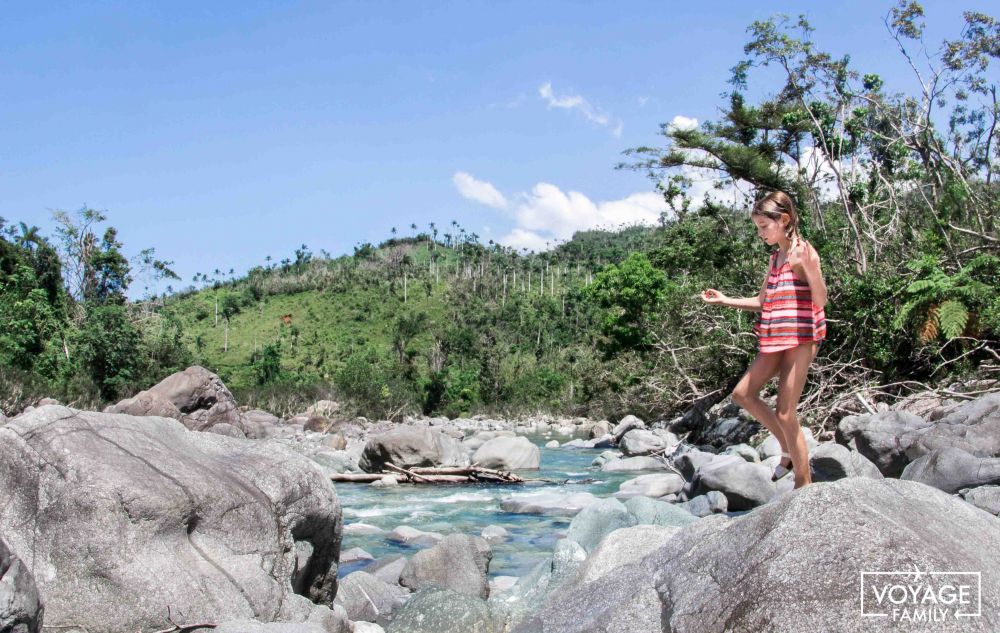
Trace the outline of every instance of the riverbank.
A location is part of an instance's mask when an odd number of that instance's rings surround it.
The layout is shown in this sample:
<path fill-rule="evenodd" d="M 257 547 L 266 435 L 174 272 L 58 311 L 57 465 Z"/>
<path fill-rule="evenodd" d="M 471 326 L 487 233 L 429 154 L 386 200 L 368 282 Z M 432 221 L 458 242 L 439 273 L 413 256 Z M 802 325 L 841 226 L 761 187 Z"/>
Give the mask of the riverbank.
<path fill-rule="evenodd" d="M 191 368 L 104 412 L 83 412 L 48 401 L 0 424 L 0 552 L 15 608 L 1 622 L 74 631 L 161 631 L 176 623 L 187 630 L 330 632 L 682 631 L 763 630 L 908 630 L 913 618 L 939 616 L 920 604 L 888 620 L 864 617 L 859 597 L 871 589 L 866 608 L 886 592 L 864 585 L 863 572 L 911 570 L 979 573 L 975 596 L 984 608 L 973 618 L 965 605 L 953 605 L 941 616 L 942 630 L 995 630 L 1000 583 L 992 574 L 1000 559 L 1000 394 L 963 400 L 913 399 L 906 407 L 844 417 L 834 437 L 809 438 L 814 485 L 793 492 L 791 475 L 771 482 L 778 446 L 735 406 L 722 402 L 695 421 L 589 420 L 579 418 L 489 419 L 410 419 L 400 423 L 340 418 L 336 403 L 323 401 L 287 420 L 239 407 L 219 378 L 200 368 Z M 369 484 L 329 482 L 335 472 L 381 472 L 387 462 L 401 467 L 482 465 L 517 472 L 524 485 L 408 485 L 389 475 Z"/>

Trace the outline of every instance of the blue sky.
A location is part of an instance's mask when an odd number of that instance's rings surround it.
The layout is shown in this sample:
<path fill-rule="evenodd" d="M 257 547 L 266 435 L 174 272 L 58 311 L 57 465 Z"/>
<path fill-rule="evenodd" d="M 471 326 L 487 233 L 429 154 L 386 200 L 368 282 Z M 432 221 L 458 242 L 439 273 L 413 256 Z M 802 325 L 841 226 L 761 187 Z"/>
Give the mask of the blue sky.
<path fill-rule="evenodd" d="M 483 237 L 521 246 L 540 246 L 590 225 L 647 219 L 659 203 L 643 175 L 612 169 L 625 148 L 657 142 L 658 125 L 679 115 L 700 121 L 715 118 L 729 68 L 741 57 L 747 24 L 775 13 L 806 14 L 817 28 L 816 42 L 835 53 L 850 52 L 856 68 L 882 73 L 889 85 L 912 92 L 913 84 L 881 22 L 892 4 L 865 2 L 343 2 L 277 3 L 239 2 L 5 3 L 0 29 L 0 72 L 5 90 L 0 105 L 0 216 L 51 230 L 51 209 L 104 209 L 131 254 L 152 245 L 161 257 L 173 260 L 185 286 L 195 272 L 246 268 L 290 255 L 300 244 L 341 255 L 358 242 L 384 240 L 393 225 L 408 235 L 410 224 L 446 226 L 453 219 Z M 926 2 L 930 43 L 958 34 L 963 8 L 998 14 L 996 2 Z"/>

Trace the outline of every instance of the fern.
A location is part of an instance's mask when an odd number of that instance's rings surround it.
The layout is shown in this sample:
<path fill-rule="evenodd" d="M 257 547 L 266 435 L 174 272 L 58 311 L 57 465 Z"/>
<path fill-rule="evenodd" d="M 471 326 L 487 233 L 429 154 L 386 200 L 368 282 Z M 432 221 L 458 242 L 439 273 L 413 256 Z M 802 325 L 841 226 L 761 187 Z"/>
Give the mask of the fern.
<path fill-rule="evenodd" d="M 938 313 L 938 319 L 941 333 L 948 339 L 952 339 L 961 335 L 964 331 L 968 322 L 969 317 L 969 313 L 966 307 L 960 301 L 954 300 L 948 300 L 941 304 Z"/>
<path fill-rule="evenodd" d="M 923 345 L 938 337 L 939 331 L 939 307 L 935 304 L 928 309 L 925 320 L 917 334 L 918 339 Z"/>

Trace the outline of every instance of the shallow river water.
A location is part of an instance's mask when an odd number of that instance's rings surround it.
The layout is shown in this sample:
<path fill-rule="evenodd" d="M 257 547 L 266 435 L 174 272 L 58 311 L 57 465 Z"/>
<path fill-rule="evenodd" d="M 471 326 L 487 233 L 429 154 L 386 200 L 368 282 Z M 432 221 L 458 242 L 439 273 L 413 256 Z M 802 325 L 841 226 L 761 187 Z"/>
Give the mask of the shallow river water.
<path fill-rule="evenodd" d="M 505 498 L 555 490 L 566 493 L 589 492 L 599 497 L 607 497 L 617 491 L 621 482 L 645 473 L 641 472 L 603 472 L 591 466 L 592 461 L 606 449 L 543 448 L 552 437 L 529 436 L 541 449 L 541 466 L 539 471 L 518 471 L 525 478 L 549 480 L 553 482 L 503 486 L 493 485 L 443 485 L 437 486 L 403 485 L 387 488 L 377 488 L 364 484 L 336 483 L 336 489 L 342 505 L 345 524 L 361 522 L 389 531 L 401 525 L 443 534 L 458 533 L 478 536 L 484 527 L 496 524 L 510 532 L 504 542 L 492 543 L 493 557 L 490 567 L 490 576 L 522 576 L 551 553 L 555 543 L 565 532 L 572 517 L 509 513 L 501 510 L 500 501 Z M 344 535 L 342 551 L 358 546 L 377 558 L 399 553 L 409 557 L 427 545 L 411 546 L 387 540 L 384 534 L 366 535 Z M 342 564 L 339 574 L 343 576 L 365 566 L 369 561 Z M 589 478 L 596 479 L 596 483 L 564 484 L 566 480 L 581 481 Z M 560 437 L 563 442 L 572 438 Z"/>

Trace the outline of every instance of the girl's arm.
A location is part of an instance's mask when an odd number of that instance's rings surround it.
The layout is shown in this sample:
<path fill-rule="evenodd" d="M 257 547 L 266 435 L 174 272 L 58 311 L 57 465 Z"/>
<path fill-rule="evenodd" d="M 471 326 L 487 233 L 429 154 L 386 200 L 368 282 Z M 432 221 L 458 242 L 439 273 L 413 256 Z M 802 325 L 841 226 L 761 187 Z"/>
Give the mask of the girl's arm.
<path fill-rule="evenodd" d="M 757 297 L 737 298 L 731 298 L 716 290 L 712 289 L 705 290 L 702 294 L 702 299 L 707 303 L 740 309 L 746 311 L 757 312 L 761 311 L 766 290 L 767 278 L 765 278 L 760 292 Z"/>
<path fill-rule="evenodd" d="M 822 273 L 818 254 L 812 245 L 799 240 L 794 248 L 790 249 L 788 261 L 805 279 L 810 288 L 813 303 L 819 308 L 824 308 L 828 300 L 827 289 Z"/>

